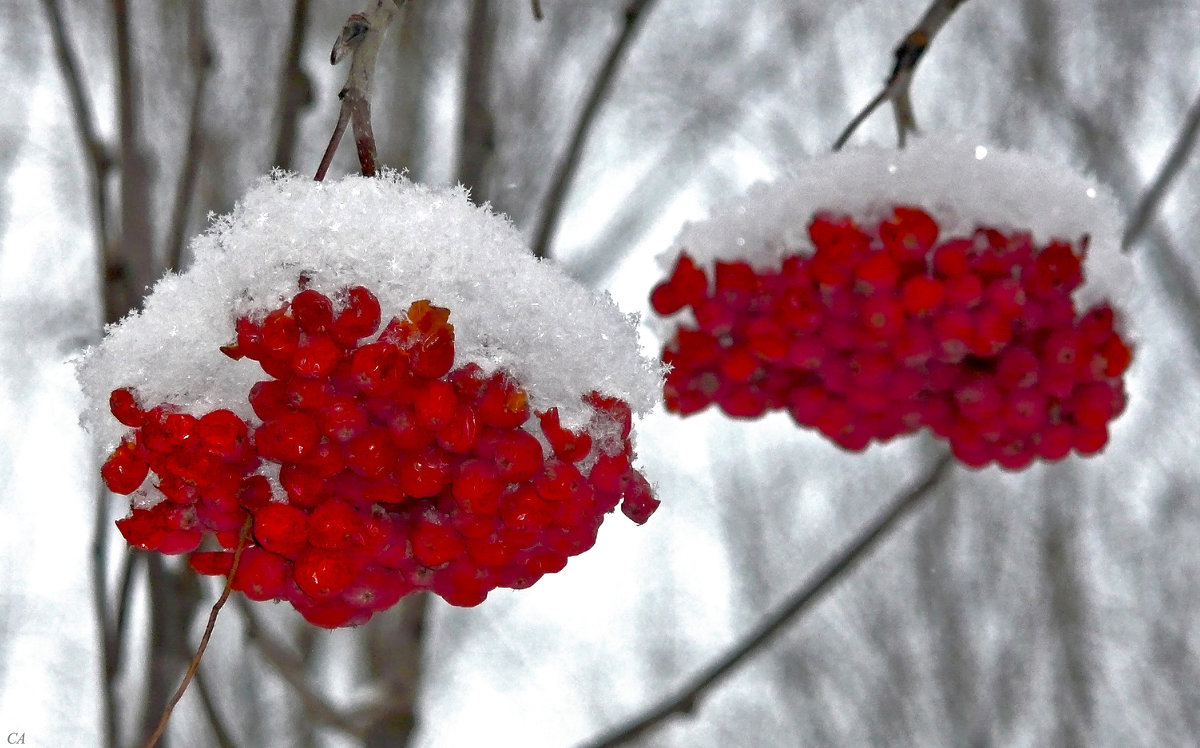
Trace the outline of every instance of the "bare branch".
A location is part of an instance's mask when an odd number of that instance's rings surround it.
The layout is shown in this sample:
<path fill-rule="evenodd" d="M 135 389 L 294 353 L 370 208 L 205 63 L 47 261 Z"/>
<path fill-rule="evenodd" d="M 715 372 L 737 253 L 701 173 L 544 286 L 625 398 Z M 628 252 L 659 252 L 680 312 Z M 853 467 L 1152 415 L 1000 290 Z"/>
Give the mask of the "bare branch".
<path fill-rule="evenodd" d="M 1200 96 L 1198 96 L 1189 109 L 1184 125 L 1170 152 L 1160 168 L 1154 180 L 1139 201 L 1127 225 L 1121 244 L 1122 252 L 1129 252 L 1141 236 L 1147 225 L 1152 219 L 1173 181 L 1186 163 L 1200 136 Z"/>
<path fill-rule="evenodd" d="M 494 119 L 489 99 L 491 84 L 491 43 L 493 31 L 489 23 L 488 0 L 472 0 L 468 24 L 466 64 L 463 69 L 463 112 L 460 136 L 460 152 L 458 168 L 458 180 L 469 188 L 475 201 L 480 204 L 486 201 L 489 186 L 487 178 L 496 148 Z"/>
<path fill-rule="evenodd" d="M 189 124 L 182 165 L 166 241 L 167 254 L 166 269 L 178 272 L 181 266 L 188 216 L 194 195 L 203 143 L 202 129 L 208 78 L 213 65 L 213 56 L 211 44 L 205 28 L 204 2 L 187 3 L 189 18 L 189 51 L 195 76 L 193 95 L 190 105 Z"/>
<path fill-rule="evenodd" d="M 151 218 L 147 206 L 151 205 L 151 177 L 142 144 L 138 107 L 139 93 L 133 62 L 132 27 L 126 0 L 112 0 L 117 74 L 117 104 L 120 156 L 120 231 L 106 269 L 106 321 L 115 321 L 139 304 L 145 290 L 151 283 L 155 274 Z"/>
<path fill-rule="evenodd" d="M 109 611 L 107 589 L 108 558 L 107 547 L 108 532 L 110 528 L 108 514 L 109 493 L 102 483 L 97 488 L 95 499 L 96 504 L 93 519 L 91 556 L 93 561 L 91 573 L 93 605 L 99 629 L 103 669 L 101 688 L 105 743 L 110 748 L 120 745 L 120 737 L 116 714 L 116 676 L 120 668 L 119 631 Z"/>
<path fill-rule="evenodd" d="M 372 7 L 362 13 L 357 13 L 350 16 L 331 52 L 331 64 L 335 65 L 347 56 L 351 55 L 351 64 L 346 83 L 338 95 L 342 103 L 337 125 L 316 173 L 315 181 L 323 181 L 348 123 L 353 126 L 362 176 L 374 176 L 377 169 L 376 147 L 370 124 L 370 109 L 369 98 L 378 52 L 386 30 L 407 0 L 373 0 Z"/>
<path fill-rule="evenodd" d="M 195 674 L 194 682 L 201 700 L 202 706 L 212 728 L 217 744 L 219 748 L 233 748 L 237 745 L 228 727 L 225 725 L 207 682 L 205 671 L 198 670 Z"/>
<path fill-rule="evenodd" d="M 695 677 L 675 695 L 629 722 L 586 744 L 588 748 L 604 748 L 626 743 L 642 735 L 676 714 L 693 713 L 709 690 L 747 658 L 768 644 L 791 623 L 812 607 L 826 593 L 851 572 L 896 528 L 900 521 L 934 491 L 948 473 L 953 460 L 949 454 L 942 455 L 920 481 L 897 498 L 848 544 L 789 596 L 778 610 L 769 616 L 753 631 Z"/>
<path fill-rule="evenodd" d="M 73 121 L 84 152 L 92 196 L 94 237 L 104 268 L 108 268 L 110 250 L 109 203 L 105 180 L 112 164 L 108 148 L 100 138 L 94 112 L 81 76 L 79 64 L 69 42 L 64 20 L 57 0 L 42 0 L 42 8 L 50 29 L 54 53 L 71 105 Z M 92 601 L 98 626 L 102 661 L 102 680 L 101 695 L 105 741 L 106 745 L 114 748 L 121 742 L 116 715 L 116 676 L 120 668 L 120 627 L 109 613 L 107 589 L 108 563 L 108 509 L 109 493 L 102 484 L 96 490 L 91 552 Z"/>
<path fill-rule="evenodd" d="M 248 543 L 253 517 L 248 515 L 241 528 L 239 539 L 228 575 L 222 593 L 212 607 L 206 626 L 198 647 L 179 686 L 167 704 L 163 712 L 157 727 L 144 744 L 143 748 L 154 748 L 165 730 L 174 708 L 183 696 L 197 671 L 214 629 L 218 614 L 228 599 L 232 590 L 232 585 L 241 560 L 242 554 Z"/>
<path fill-rule="evenodd" d="M 549 243 L 556 229 L 569 187 L 580 165 L 583 149 L 595 123 L 597 116 L 610 93 L 614 81 L 623 61 L 637 34 L 644 25 L 643 21 L 656 0 L 633 0 L 626 7 L 623 26 L 593 84 L 566 151 L 558 164 L 543 203 L 540 220 L 532 244 L 535 257 L 548 257 Z"/>
<path fill-rule="evenodd" d="M 916 26 L 907 35 L 894 52 L 895 62 L 883 90 L 854 118 L 837 139 L 833 147 L 834 151 L 840 150 L 863 121 L 885 101 L 891 101 L 896 122 L 900 148 L 904 147 L 908 133 L 915 133 L 917 128 L 910 95 L 911 84 L 918 64 L 938 33 L 958 7 L 967 0 L 934 0 Z"/>
<path fill-rule="evenodd" d="M 312 83 L 301 63 L 307 27 L 309 0 L 294 0 L 291 31 L 282 64 L 279 84 L 280 98 L 280 110 L 278 116 L 278 127 L 272 164 L 283 169 L 292 169 L 299 122 L 299 112 L 311 104 L 313 99 Z"/>
<path fill-rule="evenodd" d="M 56 58 L 70 100 L 73 120 L 84 150 L 92 194 L 92 206 L 97 246 L 102 255 L 106 255 L 110 238 L 108 221 L 109 201 L 104 181 L 113 163 L 108 148 L 99 136 L 95 115 L 80 74 L 78 62 L 68 40 L 64 22 L 57 0 L 42 0 L 43 9 L 49 24 Z"/>
<path fill-rule="evenodd" d="M 532 11 L 534 16 L 535 20 L 540 21 L 544 19 L 544 15 L 541 7 L 540 0 L 531 0 Z"/>
<path fill-rule="evenodd" d="M 246 634 L 250 641 L 300 698 L 306 713 L 317 722 L 337 728 L 351 735 L 361 736 L 363 728 L 326 699 L 309 683 L 303 661 L 272 638 L 260 621 L 251 606 L 244 598 L 240 596 L 234 599 L 246 624 Z"/>

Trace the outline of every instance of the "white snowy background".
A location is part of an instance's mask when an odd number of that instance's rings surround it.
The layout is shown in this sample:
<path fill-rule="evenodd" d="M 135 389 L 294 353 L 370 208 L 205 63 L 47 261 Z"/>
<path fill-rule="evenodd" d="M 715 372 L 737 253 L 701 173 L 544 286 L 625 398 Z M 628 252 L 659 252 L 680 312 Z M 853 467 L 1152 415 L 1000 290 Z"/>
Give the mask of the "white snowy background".
<path fill-rule="evenodd" d="M 1131 401 L 1102 456 L 1013 473 L 959 471 L 829 596 L 710 695 L 694 715 L 677 718 L 639 743 L 653 746 L 902 745 L 1187 745 L 1200 736 L 1200 393 L 1196 247 L 1200 246 L 1200 155 L 1188 158 L 1132 252 L 1136 359 L 1127 381 Z M 779 415 L 744 424 L 711 412 L 683 421 L 659 411 L 639 425 L 639 453 L 664 505 L 644 528 L 613 517 L 595 548 L 527 591 L 495 593 L 476 610 L 431 605 L 415 746 L 562 746 L 580 743 L 665 696 L 752 626 L 932 461 L 938 445 L 912 438 L 850 456 Z M 102 745 L 101 669 L 90 573 L 98 461 L 77 416 L 84 403 L 67 360 L 100 335 L 103 307 L 89 182 L 41 1 L 5 0 L 0 15 L 0 391 L 0 734 L 24 734 L 26 745 Z M 805 153 L 822 153 L 890 71 L 893 47 L 926 8 L 925 0 L 831 3 L 815 0 L 660 0 L 651 6 L 589 139 L 550 254 L 591 288 L 610 290 L 623 312 L 646 312 L 657 261 L 684 225 L 756 183 L 790 173 Z M 913 93 L 919 123 L 927 130 L 963 130 L 1089 173 L 1114 191 L 1125 224 L 1189 121 L 1200 89 L 1200 6 L 1189 0 L 976 2 L 963 4 L 920 65 Z M 374 121 L 382 160 L 434 185 L 456 181 L 469 17 L 477 4 L 488 8 L 495 154 L 475 187 L 532 236 L 550 171 L 566 144 L 590 82 L 620 27 L 625 1 L 542 0 L 548 19 L 535 25 L 524 1 L 425 0 L 413 31 L 394 30 L 382 57 Z M 200 232 L 207 210 L 223 212 L 271 166 L 280 71 L 293 2 L 212 0 L 203 4 L 215 56 L 203 131 L 206 145 L 188 235 Z M 191 88 L 184 2 L 131 2 L 144 142 L 161 185 L 174 185 L 183 155 Z M 238 745 L 355 745 L 334 728 L 307 729 L 304 704 L 244 644 L 231 606 L 209 649 L 210 684 Z M 333 125 L 343 70 L 327 66 L 328 46 L 359 1 L 311 3 L 304 63 L 314 81 L 314 105 L 303 111 L 294 167 L 311 173 Z M 117 137 L 109 4 L 93 0 L 61 1 L 104 139 Z M 353 631 L 309 634 L 310 673 L 333 703 L 352 703 L 369 692 Z M 215 745 L 192 694 L 175 715 L 173 745 Z M 154 239 L 166 234 L 173 187 L 149 195 Z M 137 678 L 128 674 L 117 701 L 126 729 L 138 718 Z M 894 127 L 885 109 L 851 142 L 890 142 Z M 146 612 L 133 596 L 129 647 L 144 649 Z M 349 141 L 334 170 L 354 169 Z M 201 610 L 217 595 L 205 585 Z"/>

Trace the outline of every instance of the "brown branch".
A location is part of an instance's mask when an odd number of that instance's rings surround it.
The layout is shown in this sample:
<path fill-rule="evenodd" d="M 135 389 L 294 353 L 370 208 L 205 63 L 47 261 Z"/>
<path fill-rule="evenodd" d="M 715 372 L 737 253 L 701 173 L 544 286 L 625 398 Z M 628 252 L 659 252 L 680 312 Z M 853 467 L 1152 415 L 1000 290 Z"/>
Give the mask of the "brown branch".
<path fill-rule="evenodd" d="M 531 0 L 532 12 L 535 20 L 540 21 L 544 20 L 544 16 L 541 5 L 540 0 Z"/>
<path fill-rule="evenodd" d="M 362 13 L 356 13 L 350 16 L 331 52 L 331 64 L 337 64 L 350 54 L 351 64 L 346 83 L 338 95 L 342 102 L 337 125 L 313 179 L 323 181 L 348 123 L 353 127 L 362 176 L 375 176 L 377 169 L 376 147 L 370 124 L 369 96 L 377 57 L 386 30 L 407 0 L 372 0 L 372 7 Z"/>
<path fill-rule="evenodd" d="M 211 609 L 204 633 L 182 681 L 166 706 L 157 727 L 144 744 L 142 748 L 154 748 L 164 732 L 173 710 L 184 694 L 197 671 L 214 629 L 218 614 L 231 594 L 233 581 L 237 572 L 243 552 L 247 545 L 253 520 L 249 515 L 243 523 L 231 567 L 221 594 Z"/>
<path fill-rule="evenodd" d="M 309 0 L 294 0 L 291 30 L 282 65 L 279 84 L 280 96 L 280 110 L 278 116 L 278 127 L 272 164 L 283 169 L 291 169 L 298 132 L 300 111 L 310 105 L 313 99 L 312 83 L 301 63 L 307 27 Z"/>
<path fill-rule="evenodd" d="M 746 659 L 767 645 L 791 623 L 811 608 L 827 592 L 850 573 L 884 540 L 895 530 L 901 520 L 931 495 L 948 473 L 953 459 L 946 453 L 937 461 L 920 481 L 897 498 L 838 553 L 821 567 L 783 602 L 781 607 L 738 643 L 697 675 L 676 694 L 627 723 L 586 744 L 587 748 L 604 748 L 626 743 L 642 735 L 676 714 L 693 714 L 708 691 Z"/>
<path fill-rule="evenodd" d="M 362 736 L 363 726 L 350 719 L 326 699 L 309 683 L 303 661 L 269 635 L 250 605 L 244 598 L 239 597 L 234 599 L 245 622 L 247 636 L 264 658 L 298 695 L 308 716 L 323 724 L 337 728 L 353 736 Z"/>
<path fill-rule="evenodd" d="M 917 132 L 917 127 L 911 101 L 911 86 L 918 64 L 938 33 L 958 7 L 967 0 L 934 0 L 918 23 L 906 36 L 894 51 L 895 63 L 882 91 L 874 97 L 868 105 L 854 117 L 835 142 L 833 151 L 840 150 L 859 126 L 885 101 L 890 101 L 896 121 L 899 146 L 903 149 L 908 134 Z"/>
<path fill-rule="evenodd" d="M 1121 242 L 1121 250 L 1128 253 L 1141 236 L 1147 225 L 1152 219 L 1170 186 L 1185 164 L 1200 137 L 1200 96 L 1198 96 L 1189 109 L 1183 128 L 1150 186 L 1139 201 L 1128 223 Z"/>
<path fill-rule="evenodd" d="M 566 151 L 558 164 L 542 206 L 540 222 L 534 236 L 532 247 L 535 257 L 548 257 L 549 243 L 557 227 L 568 190 L 581 162 L 582 152 L 604 102 L 607 100 L 617 73 L 655 0 L 633 0 L 627 5 L 624 15 L 624 23 L 593 84 Z"/>
<path fill-rule="evenodd" d="M 184 154 L 184 162 L 181 168 L 166 242 L 167 252 L 166 269 L 178 272 L 181 267 L 188 216 L 194 196 L 203 144 L 202 129 L 208 78 L 213 65 L 213 54 L 210 41 L 205 28 L 204 2 L 187 3 L 189 18 L 189 51 L 195 76 L 193 95 L 190 104 L 189 124 Z"/>

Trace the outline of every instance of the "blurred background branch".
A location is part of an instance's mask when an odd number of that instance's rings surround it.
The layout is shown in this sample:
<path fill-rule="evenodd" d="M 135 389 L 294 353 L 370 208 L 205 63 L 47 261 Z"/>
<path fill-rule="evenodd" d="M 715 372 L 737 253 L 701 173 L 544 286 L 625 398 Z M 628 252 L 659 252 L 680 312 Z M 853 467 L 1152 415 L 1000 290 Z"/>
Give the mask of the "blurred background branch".
<path fill-rule="evenodd" d="M 585 744 L 587 748 L 609 748 L 630 743 L 674 716 L 695 714 L 705 696 L 745 660 L 771 644 L 786 627 L 802 618 L 821 598 L 866 560 L 877 545 L 887 539 L 903 519 L 940 488 L 954 461 L 948 453 L 936 460 L 915 485 L 898 496 L 836 554 L 816 570 L 784 600 L 778 609 L 693 678 L 673 696 L 626 723 Z"/>

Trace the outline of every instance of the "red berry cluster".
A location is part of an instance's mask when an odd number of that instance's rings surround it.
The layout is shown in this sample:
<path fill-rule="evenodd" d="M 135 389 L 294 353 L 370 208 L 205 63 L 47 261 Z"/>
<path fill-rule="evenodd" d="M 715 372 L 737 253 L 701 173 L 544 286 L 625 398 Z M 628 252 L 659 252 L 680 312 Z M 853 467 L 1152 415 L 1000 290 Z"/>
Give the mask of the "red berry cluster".
<path fill-rule="evenodd" d="M 684 253 L 669 277 L 652 290 L 651 305 L 663 316 L 691 307 L 696 325 L 680 325 L 661 356 L 669 366 L 664 396 L 669 409 L 687 416 L 715 403 L 732 417 L 755 418 L 770 410 L 786 409 L 799 425 L 816 428 L 845 449 L 856 450 L 925 427 L 949 441 L 956 457 L 976 468 L 994 461 L 1009 469 L 1023 468 L 1036 458 L 1058 460 L 1073 450 L 1083 455 L 1098 452 L 1108 440 L 1107 424 L 1126 406 L 1122 375 L 1131 361 L 1131 350 L 1114 328 L 1114 312 L 1107 304 L 1077 312 L 1070 293 L 1082 283 L 1086 238 L 1076 247 L 1059 240 L 1037 249 L 1029 234 L 980 227 L 970 236 L 938 240 L 939 226 L 927 213 L 912 207 L 897 207 L 871 231 L 844 217 L 819 213 L 807 227 L 815 252 L 786 255 L 778 269 L 756 270 L 745 262 L 716 262 L 713 280 Z"/>
<path fill-rule="evenodd" d="M 525 389 L 501 370 L 487 376 L 475 363 L 454 368 L 454 334 L 448 310 L 420 300 L 412 305 L 404 319 L 393 318 L 372 342 L 366 342 L 380 327 L 380 305 L 370 290 L 354 286 L 338 301 L 307 288 L 263 319 L 239 318 L 236 343 L 221 348 L 229 357 L 255 359 L 270 378 L 253 385 L 248 400 L 259 421 L 246 422 L 229 410 L 214 410 L 198 418 L 163 405 L 145 410 L 129 389 L 114 390 L 110 404 L 115 417 L 133 430 L 102 467 L 102 477 L 113 492 L 131 494 L 153 472 L 164 501 L 117 522 L 131 546 L 168 553 L 192 553 L 209 533 L 223 550 L 193 552 L 191 565 L 202 574 L 229 575 L 242 524 L 250 518 L 252 529 L 232 586 L 254 600 L 286 599 L 312 623 L 329 628 L 359 624 L 414 590 L 432 590 L 454 605 L 475 606 L 495 587 L 525 588 L 593 545 L 603 516 L 618 506 L 636 523 L 645 522 L 658 505 L 645 478 L 632 467 L 631 414 L 625 402 L 594 393 L 584 398 L 593 416 L 580 432 L 563 428 L 556 407 L 531 418 Z"/>

